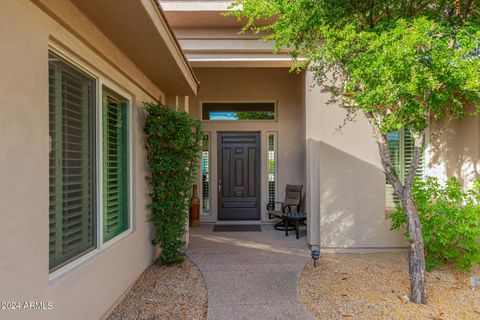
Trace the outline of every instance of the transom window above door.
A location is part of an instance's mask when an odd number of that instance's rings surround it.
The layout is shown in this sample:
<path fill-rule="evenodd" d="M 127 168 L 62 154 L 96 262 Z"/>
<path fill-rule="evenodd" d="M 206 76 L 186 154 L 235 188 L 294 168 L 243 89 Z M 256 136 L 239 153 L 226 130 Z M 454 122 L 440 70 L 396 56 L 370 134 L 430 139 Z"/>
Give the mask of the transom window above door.
<path fill-rule="evenodd" d="M 249 120 L 272 121 L 276 120 L 275 102 L 204 102 L 202 105 L 202 119 L 205 120 L 228 121 L 242 121 Z"/>

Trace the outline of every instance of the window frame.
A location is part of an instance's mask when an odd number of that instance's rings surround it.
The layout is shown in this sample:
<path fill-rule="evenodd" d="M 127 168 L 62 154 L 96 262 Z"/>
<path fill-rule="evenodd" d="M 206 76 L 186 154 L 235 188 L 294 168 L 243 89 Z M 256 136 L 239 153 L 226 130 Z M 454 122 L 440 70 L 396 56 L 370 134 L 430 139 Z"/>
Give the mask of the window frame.
<path fill-rule="evenodd" d="M 58 45 L 53 43 L 49 43 L 47 51 L 53 53 L 78 70 L 93 78 L 95 82 L 94 86 L 95 90 L 94 99 L 95 120 L 94 131 L 95 155 L 94 159 L 95 171 L 95 207 L 94 205 L 95 233 L 96 237 L 93 249 L 67 263 L 59 268 L 49 272 L 49 282 L 53 282 L 65 275 L 76 270 L 98 255 L 134 232 L 133 201 L 133 180 L 132 125 L 132 95 L 108 79 L 102 74 L 96 71 L 78 58 Z M 102 112 L 103 106 L 102 99 L 104 86 L 115 93 L 125 99 L 126 106 L 127 128 L 127 166 L 127 224 L 128 228 L 114 237 L 103 243 L 103 152 L 103 121 Z"/>
<path fill-rule="evenodd" d="M 102 198 L 96 202 L 101 206 L 101 211 L 99 211 L 99 223 L 97 232 L 99 232 L 101 237 L 97 240 L 100 244 L 100 249 L 107 248 L 124 237 L 133 232 L 133 200 L 132 191 L 133 191 L 132 150 L 131 146 L 132 144 L 132 99 L 130 95 L 114 84 L 104 79 L 99 79 L 99 99 L 97 102 L 97 115 L 98 119 L 97 124 L 97 133 L 98 137 L 96 142 L 99 149 L 97 153 L 97 165 L 100 170 L 97 174 L 99 178 L 98 185 L 98 196 Z M 103 190 L 104 185 L 103 176 L 104 171 L 103 164 L 103 96 L 104 88 L 112 92 L 125 99 L 126 107 L 127 127 L 126 131 L 127 137 L 126 142 L 127 162 L 126 166 L 127 170 L 127 228 L 119 234 L 104 242 L 103 225 L 103 218 L 104 214 L 103 209 L 103 201 L 104 197 Z"/>
<path fill-rule="evenodd" d="M 61 263 L 50 271 L 50 256 L 49 259 L 49 273 L 55 273 L 56 271 L 61 269 L 97 249 L 97 241 L 96 237 L 98 236 L 96 230 L 98 222 L 97 216 L 97 204 L 96 193 L 98 192 L 97 177 L 98 169 L 96 160 L 97 154 L 96 143 L 97 145 L 96 126 L 97 118 L 96 107 L 96 99 L 98 87 L 97 86 L 97 77 L 71 61 L 70 59 L 66 59 L 65 57 L 54 50 L 48 50 L 48 60 L 50 57 L 50 53 L 51 53 L 64 61 L 64 63 L 77 72 L 83 73 L 92 79 L 92 89 L 94 91 L 91 97 L 92 101 L 91 110 L 94 121 L 92 121 L 90 129 L 93 137 L 91 143 L 94 154 L 91 160 L 93 161 L 93 175 L 92 184 L 94 189 L 92 195 L 94 197 L 92 206 L 93 214 L 92 220 L 93 224 L 93 234 L 95 234 L 95 238 L 92 244 L 92 247 L 83 251 Z M 51 153 L 53 149 L 53 145 L 50 145 L 49 149 L 49 153 Z M 65 142 L 62 138 L 61 145 Z M 49 129 L 49 137 L 52 138 L 50 135 L 50 126 Z M 47 59 L 48 67 L 50 63 Z M 54 143 L 51 139 L 49 143 Z M 47 86 L 51 86 L 49 82 Z M 63 175 L 59 178 L 63 179 Z M 60 219 L 64 217 L 61 215 Z M 64 120 L 62 116 L 62 122 Z"/>
<path fill-rule="evenodd" d="M 262 122 L 266 122 L 270 123 L 274 122 L 278 122 L 278 100 L 240 100 L 236 99 L 230 100 L 218 99 L 220 100 L 210 99 L 209 99 L 199 101 L 200 107 L 200 118 L 203 122 L 212 123 L 210 122 L 217 123 L 237 123 Z M 272 103 L 274 106 L 274 119 L 269 119 L 247 120 L 219 120 L 203 119 L 204 112 L 203 111 L 203 105 L 206 103 L 239 103 L 237 104 L 246 103 Z"/>
<path fill-rule="evenodd" d="M 274 198 L 273 202 L 278 200 L 278 159 L 278 144 L 278 131 L 267 131 L 266 134 L 266 148 L 267 154 L 266 158 L 267 162 L 267 178 L 266 183 L 267 181 L 266 190 L 266 195 L 267 203 L 271 202 L 269 198 L 270 194 L 269 185 L 270 184 L 269 177 L 269 136 L 273 135 L 274 139 L 274 173 L 273 171 L 274 179 Z"/>
<path fill-rule="evenodd" d="M 420 177 L 424 180 L 427 176 L 427 171 L 429 160 L 430 162 L 429 155 L 429 141 L 430 143 L 429 136 L 429 128 L 425 132 L 425 147 L 422 156 L 422 166 L 423 166 L 421 175 L 416 175 L 416 177 Z M 400 160 L 404 165 L 405 161 L 405 128 L 401 128 L 403 129 L 398 130 L 399 134 L 399 144 L 400 154 L 402 158 Z M 396 212 L 396 206 L 389 206 L 389 203 L 387 203 L 387 191 L 388 193 L 387 187 L 390 185 L 393 191 L 393 187 L 388 182 L 385 178 L 385 198 L 384 196 L 385 204 L 385 215 L 387 220 L 392 212 Z M 408 170 L 404 167 L 399 169 L 402 172 L 397 172 L 397 174 L 404 174 L 399 176 L 402 180 Z M 388 144 L 388 137 L 387 142 Z"/>
<path fill-rule="evenodd" d="M 200 166 L 201 166 L 199 171 L 200 173 L 200 187 L 201 185 L 200 192 L 202 206 L 201 209 L 201 216 L 208 217 L 212 216 L 212 160 L 212 134 L 210 131 L 206 131 L 205 130 L 204 135 L 208 136 L 208 158 L 209 180 L 209 184 L 208 197 L 209 209 L 208 213 L 203 210 L 203 184 L 202 157 L 200 160 Z M 203 139 L 202 142 L 203 144 Z"/>

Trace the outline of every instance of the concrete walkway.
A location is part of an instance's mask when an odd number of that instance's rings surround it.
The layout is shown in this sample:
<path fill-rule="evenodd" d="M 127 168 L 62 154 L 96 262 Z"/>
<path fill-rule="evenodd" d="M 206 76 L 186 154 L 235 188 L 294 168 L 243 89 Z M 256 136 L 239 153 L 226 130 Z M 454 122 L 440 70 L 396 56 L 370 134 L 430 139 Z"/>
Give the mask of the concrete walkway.
<path fill-rule="evenodd" d="M 305 232 L 301 233 L 301 238 L 297 240 L 293 231 L 287 238 L 283 232 L 277 231 L 270 225 L 262 225 L 262 232 L 212 232 L 213 225 L 203 225 L 197 228 L 190 229 L 190 243 L 187 252 L 187 256 L 196 263 L 204 275 L 208 292 L 208 319 L 246 320 L 251 319 L 314 319 L 300 301 L 297 291 L 297 279 L 309 255 L 309 251 L 305 239 Z"/>

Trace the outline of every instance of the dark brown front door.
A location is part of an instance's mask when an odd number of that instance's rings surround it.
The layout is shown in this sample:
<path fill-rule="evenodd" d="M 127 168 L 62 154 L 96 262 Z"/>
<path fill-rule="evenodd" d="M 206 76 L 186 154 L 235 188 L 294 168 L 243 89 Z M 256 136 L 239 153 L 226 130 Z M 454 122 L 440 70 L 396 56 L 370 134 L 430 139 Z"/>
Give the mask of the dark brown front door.
<path fill-rule="evenodd" d="M 260 136 L 259 132 L 224 132 L 218 134 L 217 140 L 218 146 L 218 220 L 256 220 L 260 219 Z"/>

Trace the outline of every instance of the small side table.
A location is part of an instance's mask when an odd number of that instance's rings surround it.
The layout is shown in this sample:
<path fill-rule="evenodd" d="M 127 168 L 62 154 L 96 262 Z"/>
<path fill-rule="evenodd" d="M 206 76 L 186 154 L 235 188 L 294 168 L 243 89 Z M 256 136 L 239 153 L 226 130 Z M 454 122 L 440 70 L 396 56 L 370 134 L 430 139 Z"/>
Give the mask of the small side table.
<path fill-rule="evenodd" d="M 299 239 L 299 226 L 301 222 L 305 222 L 306 220 L 306 213 L 304 212 L 287 212 L 282 215 L 282 220 L 286 221 L 285 222 L 285 225 L 287 225 L 291 222 L 295 224 L 296 238 L 297 239 Z M 288 236 L 289 229 L 287 227 L 285 230 L 285 235 Z"/>

